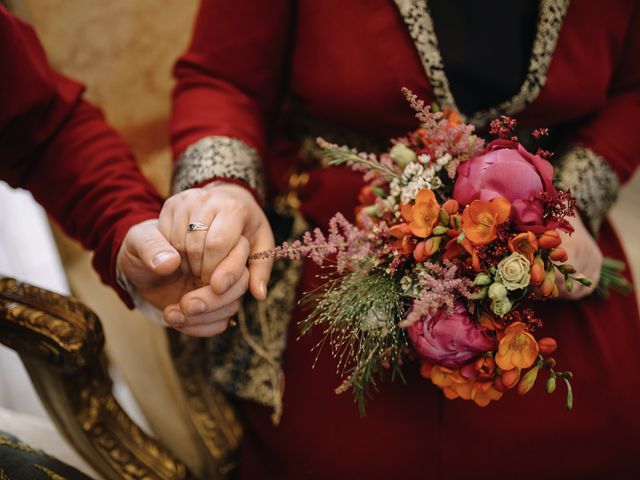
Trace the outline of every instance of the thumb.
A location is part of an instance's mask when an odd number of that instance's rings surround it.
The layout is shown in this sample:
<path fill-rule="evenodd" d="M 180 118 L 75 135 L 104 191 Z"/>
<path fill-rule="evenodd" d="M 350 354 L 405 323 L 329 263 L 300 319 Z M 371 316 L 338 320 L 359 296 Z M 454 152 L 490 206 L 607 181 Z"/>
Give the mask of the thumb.
<path fill-rule="evenodd" d="M 167 240 L 158 229 L 158 220 L 150 220 L 136 225 L 130 229 L 126 236 L 123 245 L 125 252 L 125 256 L 131 260 L 131 267 L 141 273 L 145 270 L 161 276 L 168 276 L 175 272 L 180 265 L 181 260 L 178 252 Z"/>
<path fill-rule="evenodd" d="M 265 300 L 267 293 L 267 284 L 269 280 L 273 264 L 273 257 L 270 255 L 265 258 L 251 259 L 248 266 L 249 274 L 249 289 L 252 295 L 258 300 Z M 250 256 L 269 251 L 275 247 L 274 237 L 268 222 L 265 221 L 257 230 L 252 240 Z"/>

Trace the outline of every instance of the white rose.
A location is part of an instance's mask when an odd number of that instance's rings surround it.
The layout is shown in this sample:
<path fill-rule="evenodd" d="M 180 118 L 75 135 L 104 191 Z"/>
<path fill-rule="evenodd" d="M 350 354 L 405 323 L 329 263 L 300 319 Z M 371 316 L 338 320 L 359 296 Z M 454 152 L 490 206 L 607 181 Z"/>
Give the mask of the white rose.
<path fill-rule="evenodd" d="M 506 288 L 503 284 L 498 282 L 494 282 L 489 288 L 488 295 L 490 299 L 496 301 L 501 300 L 507 297 L 507 293 L 508 293 Z"/>
<path fill-rule="evenodd" d="M 503 259 L 498 265 L 496 275 L 496 279 L 502 283 L 508 290 L 522 289 L 528 286 L 530 282 L 530 263 L 528 259 L 522 255 L 516 252 Z"/>

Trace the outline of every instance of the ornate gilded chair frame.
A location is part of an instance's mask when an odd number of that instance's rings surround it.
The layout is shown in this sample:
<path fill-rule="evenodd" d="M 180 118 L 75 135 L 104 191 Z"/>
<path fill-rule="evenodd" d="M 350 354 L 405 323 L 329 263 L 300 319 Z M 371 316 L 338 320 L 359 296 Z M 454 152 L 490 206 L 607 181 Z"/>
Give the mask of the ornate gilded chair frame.
<path fill-rule="evenodd" d="M 104 337 L 102 327 L 96 315 L 76 299 L 64 296 L 8 278 L 0 277 L 0 342 L 15 350 L 20 356 L 41 399 L 54 423 L 69 442 L 101 476 L 107 479 L 188 479 L 196 477 L 160 443 L 143 432 L 129 417 L 115 399 L 104 353 Z M 170 337 L 171 352 L 189 410 L 189 414 L 201 444 L 193 446 L 207 452 L 210 460 L 198 477 L 210 479 L 226 478 L 235 466 L 233 457 L 242 433 L 235 411 L 210 385 L 205 375 L 204 354 L 200 341 L 173 333 Z"/>

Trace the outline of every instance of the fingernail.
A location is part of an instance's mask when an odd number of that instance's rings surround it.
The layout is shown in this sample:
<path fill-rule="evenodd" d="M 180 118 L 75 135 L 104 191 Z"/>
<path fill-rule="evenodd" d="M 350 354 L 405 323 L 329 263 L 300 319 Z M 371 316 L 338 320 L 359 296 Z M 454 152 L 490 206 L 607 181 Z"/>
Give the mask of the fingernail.
<path fill-rule="evenodd" d="M 172 325 L 176 326 L 183 325 L 185 322 L 185 317 L 180 313 L 182 312 L 175 310 L 171 310 L 167 315 L 167 321 Z"/>
<path fill-rule="evenodd" d="M 260 293 L 263 298 L 266 298 L 267 294 L 266 282 L 260 282 L 258 288 Z"/>
<path fill-rule="evenodd" d="M 203 313 L 205 310 L 205 306 L 204 302 L 198 299 L 193 299 L 188 302 L 187 307 L 187 313 L 190 315 L 197 315 Z"/>
<path fill-rule="evenodd" d="M 166 261 L 171 258 L 175 255 L 173 252 L 169 251 L 162 251 L 154 256 L 152 260 L 152 265 L 155 267 Z"/>

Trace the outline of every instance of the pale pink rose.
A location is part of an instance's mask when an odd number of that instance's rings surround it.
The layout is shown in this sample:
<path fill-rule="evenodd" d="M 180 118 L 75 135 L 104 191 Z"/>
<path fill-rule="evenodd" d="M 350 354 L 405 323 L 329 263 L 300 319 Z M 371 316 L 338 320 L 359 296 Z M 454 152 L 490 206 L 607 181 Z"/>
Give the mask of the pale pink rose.
<path fill-rule="evenodd" d="M 496 342 L 487 329 L 476 324 L 470 319 L 466 308 L 462 302 L 456 302 L 452 313 L 448 314 L 446 308 L 441 309 L 434 315 L 426 315 L 407 328 L 409 337 L 416 351 L 422 358 L 449 368 L 459 368 L 486 351 L 496 349 Z"/>
<path fill-rule="evenodd" d="M 476 199 L 489 200 L 498 197 L 505 197 L 512 203 L 511 218 L 516 229 L 538 233 L 558 227 L 558 223 L 545 221 L 543 203 L 538 194 L 546 193 L 549 199 L 557 199 L 557 192 L 553 184 L 553 167 L 549 162 L 538 155 L 533 155 L 517 142 L 510 140 L 495 140 L 488 145 L 485 153 L 462 164 L 458 170 L 453 196 L 461 205 L 467 205 Z"/>

